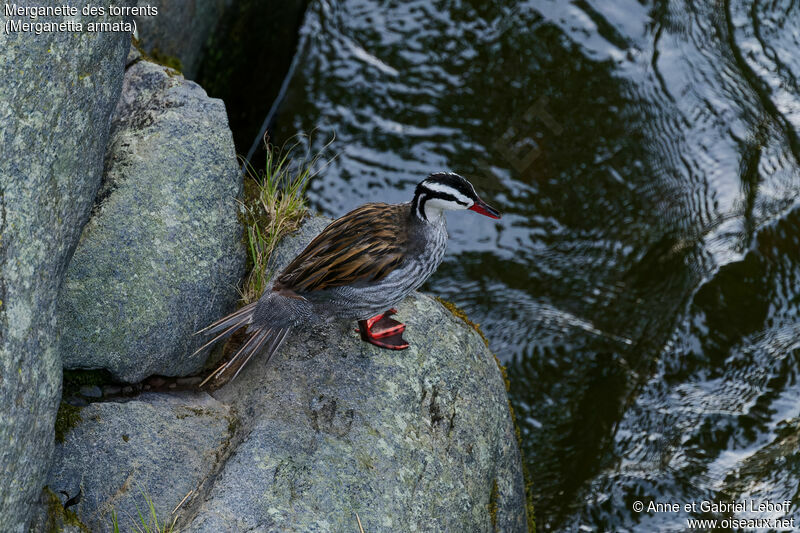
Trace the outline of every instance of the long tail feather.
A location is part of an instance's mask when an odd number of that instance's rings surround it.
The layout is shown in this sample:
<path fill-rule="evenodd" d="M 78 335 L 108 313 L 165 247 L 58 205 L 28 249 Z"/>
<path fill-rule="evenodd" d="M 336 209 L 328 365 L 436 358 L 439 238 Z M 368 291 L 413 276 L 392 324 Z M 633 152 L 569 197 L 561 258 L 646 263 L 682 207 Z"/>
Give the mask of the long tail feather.
<path fill-rule="evenodd" d="M 206 333 L 207 334 L 212 334 L 227 328 L 233 324 L 239 324 L 240 327 L 250 322 L 255 307 L 258 302 L 256 301 L 244 306 L 238 310 L 224 317 L 204 328 L 196 332 L 195 335 Z"/>
<path fill-rule="evenodd" d="M 254 310 L 257 302 L 253 302 L 211 324 L 205 328 L 195 333 L 195 335 L 202 333 L 216 335 L 195 351 L 192 356 L 196 355 L 209 346 L 231 335 L 241 328 L 246 326 L 251 323 Z"/>
<path fill-rule="evenodd" d="M 260 334 L 259 337 L 252 347 L 246 351 L 242 351 L 241 355 L 238 356 L 235 371 L 230 381 L 233 381 L 250 360 L 261 348 L 265 341 L 269 340 L 269 335 L 273 332 L 269 331 L 269 332 Z"/>
<path fill-rule="evenodd" d="M 222 382 L 233 381 L 247 364 L 253 356 L 262 351 L 265 352 L 268 361 L 281 345 L 288 334 L 291 328 L 265 328 L 255 330 L 247 340 L 231 358 L 225 363 L 221 365 L 200 384 L 200 388 L 213 379 L 216 382 Z M 233 374 L 230 380 L 224 379 L 226 375 L 230 375 L 231 371 Z M 262 349 L 266 342 L 266 349 Z"/>
<path fill-rule="evenodd" d="M 214 343 L 227 337 L 232 334 L 237 330 L 243 326 L 240 324 L 233 324 L 231 327 L 218 335 L 214 337 L 199 348 L 193 353 L 191 357 L 196 355 L 207 347 Z"/>
<path fill-rule="evenodd" d="M 246 341 L 232 357 L 226 362 L 221 365 L 202 382 L 200 384 L 200 388 L 211 379 L 220 376 L 234 364 L 236 363 L 241 354 L 245 352 L 259 337 L 263 336 L 265 332 L 263 330 L 259 330 L 249 336 Z"/>
<path fill-rule="evenodd" d="M 272 335 L 269 343 L 264 351 L 265 353 L 266 361 L 269 361 L 273 355 L 283 343 L 291 328 L 271 330 Z M 259 345 L 252 350 L 246 356 L 230 380 L 233 381 L 238 376 L 240 372 L 247 364 L 252 357 L 258 350 L 263 341 L 269 338 L 265 336 L 263 340 L 259 341 Z"/>

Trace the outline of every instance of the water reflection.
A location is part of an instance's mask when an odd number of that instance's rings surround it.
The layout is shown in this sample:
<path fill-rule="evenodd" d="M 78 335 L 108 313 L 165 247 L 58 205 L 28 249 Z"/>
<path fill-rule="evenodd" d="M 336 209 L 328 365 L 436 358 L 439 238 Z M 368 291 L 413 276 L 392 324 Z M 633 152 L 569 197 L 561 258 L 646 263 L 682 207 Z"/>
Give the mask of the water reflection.
<path fill-rule="evenodd" d="M 471 176 L 484 197 L 506 215 L 495 223 L 465 213 L 450 216 L 450 256 L 425 289 L 456 302 L 481 324 L 498 355 L 509 364 L 512 400 L 520 417 L 526 455 L 535 482 L 538 524 L 544 529 L 684 529 L 683 513 L 654 515 L 630 511 L 633 500 L 653 498 L 680 502 L 699 498 L 792 497 L 800 479 L 796 446 L 800 397 L 796 390 L 799 223 L 796 202 L 800 179 L 798 168 L 800 6 L 794 2 L 682 2 L 594 1 L 470 2 L 312 1 L 303 28 L 303 59 L 278 118 L 280 140 L 300 131 L 335 131 L 337 160 L 311 187 L 311 201 L 319 211 L 336 216 L 366 201 L 406 202 L 419 178 L 434 170 L 449 169 Z"/>

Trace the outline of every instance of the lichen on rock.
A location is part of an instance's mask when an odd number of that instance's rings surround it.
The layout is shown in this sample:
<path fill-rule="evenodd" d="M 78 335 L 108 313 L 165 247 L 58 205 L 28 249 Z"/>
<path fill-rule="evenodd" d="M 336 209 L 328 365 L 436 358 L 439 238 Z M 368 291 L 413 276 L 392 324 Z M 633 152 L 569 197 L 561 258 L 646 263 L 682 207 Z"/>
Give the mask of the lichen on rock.
<path fill-rule="evenodd" d="M 56 447 L 48 484 L 54 491 L 63 491 L 72 496 L 81 493 L 79 501 L 69 509 L 94 532 L 111 531 L 111 512 L 116 513 L 123 531 L 128 529 L 130 519 L 146 509 L 145 498 L 151 499 L 160 521 L 171 519 L 174 510 L 186 495 L 200 490 L 204 483 L 214 475 L 229 451 L 236 426 L 234 411 L 204 393 L 188 394 L 144 393 L 134 400 L 123 402 L 112 401 L 92 403 L 82 410 L 80 421 Z"/>
<path fill-rule="evenodd" d="M 316 330 L 296 331 L 270 363 L 254 360 L 237 381 L 215 392 L 216 399 L 239 408 L 246 436 L 229 459 L 189 525 L 192 532 L 255 529 L 291 531 L 333 531 L 356 530 L 356 511 L 366 531 L 527 531 L 527 516 L 520 456 L 501 374 L 490 351 L 475 331 L 428 296 L 414 293 L 398 306 L 411 348 L 396 353 L 363 343 L 349 323 L 339 323 Z M 328 221 L 312 217 L 296 235 L 284 241 L 274 255 L 274 271 L 279 271 Z"/>
<path fill-rule="evenodd" d="M 533 496 L 532 489 L 533 481 L 528 471 L 522 449 L 522 440 L 514 409 L 509 399 L 508 407 L 520 451 L 523 476 L 525 483 L 526 505 L 527 511 L 528 529 L 529 533 L 535 533 L 536 530 L 534 516 Z M 464 311 L 456 305 L 440 297 L 436 297 L 436 300 L 455 316 L 461 320 L 476 331 L 488 349 L 489 341 L 481 329 L 480 325 L 470 320 L 465 311 Z M 507 394 L 510 390 L 510 384 L 506 369 L 496 354 L 493 354 L 495 362 L 501 374 Z M 490 508 L 492 516 L 496 517 L 496 505 L 491 505 Z M 496 493 L 496 484 L 492 491 L 493 497 Z"/>
<path fill-rule="evenodd" d="M 192 333 L 231 309 L 236 300 L 235 288 L 246 264 L 236 201 L 241 192 L 242 183 L 223 102 L 208 98 L 201 87 L 178 76 L 170 76 L 166 68 L 140 59 L 126 70 L 122 94 L 113 119 L 103 182 L 96 198 L 93 212 L 68 269 L 58 308 L 62 321 L 62 352 L 65 368 L 107 368 L 119 381 L 136 382 L 152 374 L 185 375 L 202 369 L 204 358 L 191 356 L 201 340 Z"/>
<path fill-rule="evenodd" d="M 43 485 L 53 446 L 54 423 L 59 402 L 61 363 L 58 350 L 56 299 L 66 268 L 87 217 L 102 176 L 103 158 L 109 131 L 109 120 L 120 93 L 129 37 L 119 33 L 45 32 L 38 35 L 32 32 L 0 33 L 0 227 L 0 414 L 0 532 L 23 532 Z M 115 17 L 86 17 L 77 15 L 74 22 L 120 21 Z M 36 22 L 60 22 L 60 17 L 41 17 Z M 19 6 L 32 4 L 24 0 Z M 109 5 L 101 0 L 96 5 Z"/>

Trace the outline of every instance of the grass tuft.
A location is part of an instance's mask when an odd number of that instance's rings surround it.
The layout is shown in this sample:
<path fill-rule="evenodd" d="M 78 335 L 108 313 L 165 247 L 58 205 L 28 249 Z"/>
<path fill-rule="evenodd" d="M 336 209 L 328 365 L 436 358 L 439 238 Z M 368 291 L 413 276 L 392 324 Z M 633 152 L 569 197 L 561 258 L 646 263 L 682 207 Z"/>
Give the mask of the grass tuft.
<path fill-rule="evenodd" d="M 136 518 L 130 517 L 131 530 L 137 533 L 179 533 L 175 527 L 177 520 L 177 516 L 174 517 L 171 523 L 159 520 L 152 498 L 143 491 L 140 491 L 147 505 L 147 508 L 144 513 L 136 504 L 138 523 Z M 113 533 L 120 533 L 120 527 L 116 511 L 112 509 L 111 514 L 111 527 Z"/>
<path fill-rule="evenodd" d="M 261 296 L 271 277 L 271 273 L 267 271 L 268 260 L 277 244 L 282 237 L 298 229 L 307 209 L 305 194 L 309 181 L 333 159 L 325 161 L 318 170 L 323 159 L 322 154 L 334 140 L 329 141 L 320 152 L 311 157 L 304 153 L 304 137 L 296 137 L 291 145 L 279 149 L 265 141 L 266 147 L 265 171 L 258 173 L 248 164 L 246 170 L 244 199 L 242 203 L 244 221 L 246 229 L 245 241 L 248 249 L 249 262 L 251 269 L 240 292 L 243 304 L 251 303 Z"/>

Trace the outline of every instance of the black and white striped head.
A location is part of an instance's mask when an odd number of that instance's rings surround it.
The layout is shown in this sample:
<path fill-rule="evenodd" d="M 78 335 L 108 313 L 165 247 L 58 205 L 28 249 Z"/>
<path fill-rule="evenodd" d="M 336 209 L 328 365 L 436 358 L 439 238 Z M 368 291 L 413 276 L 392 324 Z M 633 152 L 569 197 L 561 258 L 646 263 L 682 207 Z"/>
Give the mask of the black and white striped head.
<path fill-rule="evenodd" d="M 472 210 L 489 217 L 499 219 L 501 214 L 480 199 L 471 183 L 456 173 L 436 173 L 429 176 L 417 185 L 412 205 L 414 212 L 419 219 L 425 221 L 432 221 L 441 216 L 442 212 L 448 210 Z"/>

